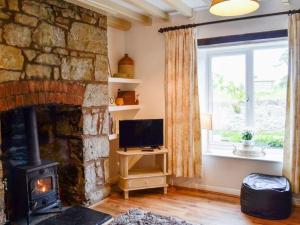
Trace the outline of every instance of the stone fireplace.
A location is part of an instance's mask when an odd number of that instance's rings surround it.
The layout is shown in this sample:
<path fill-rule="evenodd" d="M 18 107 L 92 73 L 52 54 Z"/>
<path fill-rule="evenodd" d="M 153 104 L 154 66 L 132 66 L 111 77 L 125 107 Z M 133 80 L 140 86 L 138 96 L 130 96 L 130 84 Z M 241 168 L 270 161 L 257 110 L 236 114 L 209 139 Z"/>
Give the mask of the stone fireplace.
<path fill-rule="evenodd" d="M 40 149 L 40 155 L 43 160 L 53 160 L 59 162 L 58 171 L 61 200 L 66 204 L 84 204 L 89 205 L 97 202 L 107 196 L 110 192 L 108 167 L 109 143 L 108 136 L 108 98 L 107 25 L 106 16 L 88 10 L 68 3 L 61 0 L 0 0 L 0 95 L 1 131 L 5 133 L 10 118 L 16 111 L 29 106 L 36 106 Z M 5 200 L 6 192 L 4 184 L 0 183 L 0 224 L 4 224 L 6 220 L 6 212 L 9 208 Z M 5 167 L 6 151 L 2 148 L 2 163 L 0 167 L 0 176 L 5 182 L 9 173 Z M 2 133 L 0 142 L 6 136 Z"/>

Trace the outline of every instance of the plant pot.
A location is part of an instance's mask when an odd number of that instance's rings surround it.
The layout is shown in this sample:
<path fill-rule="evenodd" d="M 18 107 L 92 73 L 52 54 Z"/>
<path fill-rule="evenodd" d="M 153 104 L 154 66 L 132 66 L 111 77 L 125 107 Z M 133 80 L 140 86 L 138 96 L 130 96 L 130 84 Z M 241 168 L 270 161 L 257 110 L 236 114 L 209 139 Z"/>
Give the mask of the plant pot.
<path fill-rule="evenodd" d="M 243 145 L 246 146 L 253 146 L 254 144 L 252 140 L 243 140 Z"/>

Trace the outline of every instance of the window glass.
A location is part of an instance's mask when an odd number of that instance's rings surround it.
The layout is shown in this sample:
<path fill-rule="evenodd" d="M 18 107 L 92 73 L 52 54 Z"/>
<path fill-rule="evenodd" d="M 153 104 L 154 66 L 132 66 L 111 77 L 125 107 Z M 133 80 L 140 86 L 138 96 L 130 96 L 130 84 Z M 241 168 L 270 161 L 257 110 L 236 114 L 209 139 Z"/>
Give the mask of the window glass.
<path fill-rule="evenodd" d="M 255 143 L 262 145 L 267 145 L 273 147 L 283 147 L 285 121 L 286 91 L 288 71 L 288 52 L 287 48 L 271 48 L 269 49 L 264 49 L 254 50 L 254 116 L 255 138 Z"/>
<path fill-rule="evenodd" d="M 212 89 L 213 89 L 212 97 L 213 125 L 213 142 L 238 142 L 239 140 L 240 127 L 245 124 L 245 78 L 246 66 L 245 55 L 241 54 L 236 55 L 230 55 L 216 56 L 211 58 Z"/>
<path fill-rule="evenodd" d="M 205 112 L 212 113 L 212 119 L 213 127 L 208 136 L 208 144 L 228 146 L 242 142 L 242 131 L 247 128 L 254 131 L 254 145 L 282 149 L 284 138 L 286 97 L 288 70 L 288 48 L 287 41 L 280 41 L 267 42 L 245 45 L 238 45 L 206 49 L 200 54 L 205 62 L 201 61 L 200 65 L 205 68 L 198 73 L 201 74 L 207 74 L 207 79 L 206 84 L 208 88 L 204 87 L 206 99 Z"/>

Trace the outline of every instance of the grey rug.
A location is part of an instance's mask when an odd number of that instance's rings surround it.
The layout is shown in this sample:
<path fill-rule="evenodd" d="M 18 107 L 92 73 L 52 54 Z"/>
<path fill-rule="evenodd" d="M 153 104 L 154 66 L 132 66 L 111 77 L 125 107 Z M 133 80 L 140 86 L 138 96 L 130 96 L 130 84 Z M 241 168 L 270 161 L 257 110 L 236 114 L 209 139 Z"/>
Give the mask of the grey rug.
<path fill-rule="evenodd" d="M 139 209 L 130 209 L 129 211 L 115 218 L 113 222 L 109 225 L 194 225 L 185 221 L 174 217 L 170 217 L 158 215 L 150 212 L 146 212 Z"/>

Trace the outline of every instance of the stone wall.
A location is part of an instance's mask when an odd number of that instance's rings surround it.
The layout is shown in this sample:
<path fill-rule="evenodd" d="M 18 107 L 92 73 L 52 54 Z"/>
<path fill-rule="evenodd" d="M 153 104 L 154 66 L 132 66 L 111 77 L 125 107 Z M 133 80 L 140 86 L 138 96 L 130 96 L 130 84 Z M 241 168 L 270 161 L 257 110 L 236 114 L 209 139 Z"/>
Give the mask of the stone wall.
<path fill-rule="evenodd" d="M 107 183 L 108 173 L 105 168 L 108 168 L 109 141 L 108 136 L 108 122 L 107 51 L 107 25 L 106 16 L 101 15 L 83 8 L 67 3 L 61 0 L 0 0 L 0 111 L 2 112 L 16 108 L 31 105 L 52 104 L 75 105 L 80 107 L 82 111 L 82 149 L 78 149 L 82 155 L 81 162 L 84 169 L 84 204 L 93 204 L 108 195 L 110 189 Z M 2 203 L 3 195 L 2 187 L 0 187 L 0 211 L 4 208 Z M 5 121 L 1 121 L 4 127 Z"/>
<path fill-rule="evenodd" d="M 82 134 L 82 113 L 80 108 L 72 106 L 41 106 L 36 108 L 39 134 L 40 153 L 42 159 L 46 159 L 56 161 L 59 163 L 58 170 L 59 177 L 60 197 L 64 205 L 70 205 L 79 204 L 85 201 L 84 180 L 83 153 L 82 155 L 83 143 L 81 136 Z"/>

